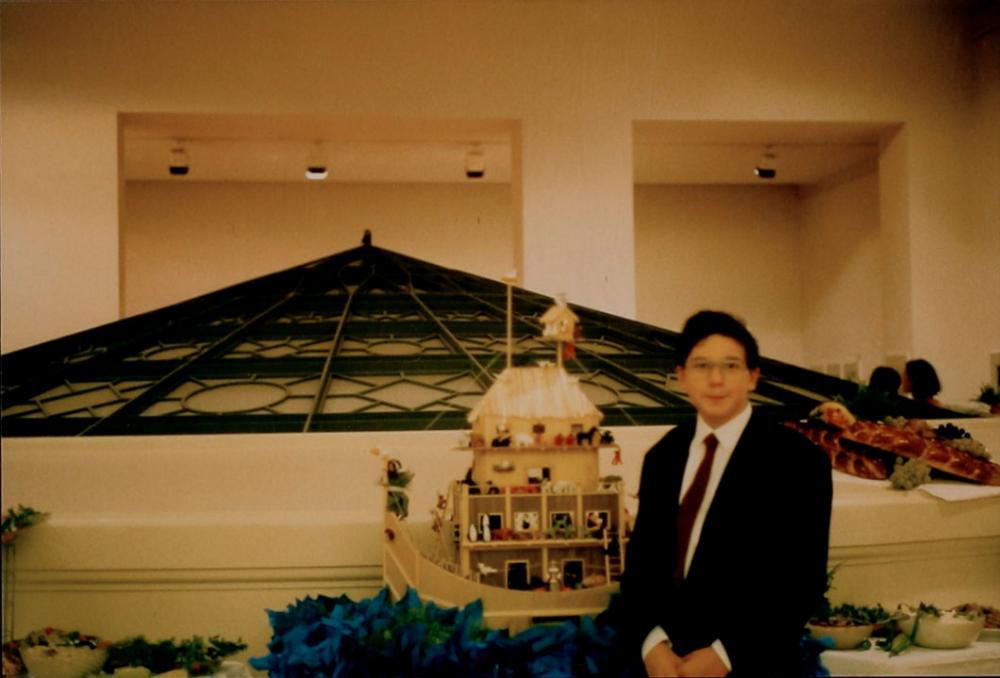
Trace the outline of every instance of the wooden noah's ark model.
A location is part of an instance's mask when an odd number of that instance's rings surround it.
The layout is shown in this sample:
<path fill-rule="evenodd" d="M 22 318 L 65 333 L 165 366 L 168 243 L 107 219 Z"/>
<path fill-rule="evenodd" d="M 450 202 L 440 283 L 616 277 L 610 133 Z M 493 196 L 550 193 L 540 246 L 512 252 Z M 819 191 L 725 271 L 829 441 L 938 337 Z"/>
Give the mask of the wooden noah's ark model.
<path fill-rule="evenodd" d="M 468 417 L 473 428 L 460 452 L 473 455 L 466 478 L 453 480 L 434 511 L 432 546 L 420 546 L 395 513 L 387 510 L 383 576 L 395 595 L 402 595 L 409 586 L 423 598 L 445 606 L 460 606 L 481 598 L 486 623 L 518 630 L 534 622 L 589 614 L 594 616 L 605 609 L 623 571 L 627 526 L 623 484 L 617 476 L 600 477 L 599 455 L 610 455 L 614 464 L 621 455 L 609 432 L 598 429 L 602 414 L 583 392 L 578 379 L 568 374 L 562 364 L 563 352 L 575 339 L 577 318 L 561 300 L 542 317 L 543 338 L 556 342 L 557 364 L 512 367 L 509 324 L 507 365 Z"/>

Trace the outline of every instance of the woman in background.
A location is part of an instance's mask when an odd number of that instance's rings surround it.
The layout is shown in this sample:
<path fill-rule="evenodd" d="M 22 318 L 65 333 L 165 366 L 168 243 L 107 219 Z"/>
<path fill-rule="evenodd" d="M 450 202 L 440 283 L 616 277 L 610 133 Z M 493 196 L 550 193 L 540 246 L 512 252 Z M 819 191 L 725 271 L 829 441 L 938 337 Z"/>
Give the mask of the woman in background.
<path fill-rule="evenodd" d="M 943 407 L 935 397 L 941 391 L 941 385 L 935 369 L 926 359 L 915 359 L 906 363 L 902 381 L 902 389 L 904 393 L 909 393 L 915 401 L 923 402 L 938 407 Z"/>

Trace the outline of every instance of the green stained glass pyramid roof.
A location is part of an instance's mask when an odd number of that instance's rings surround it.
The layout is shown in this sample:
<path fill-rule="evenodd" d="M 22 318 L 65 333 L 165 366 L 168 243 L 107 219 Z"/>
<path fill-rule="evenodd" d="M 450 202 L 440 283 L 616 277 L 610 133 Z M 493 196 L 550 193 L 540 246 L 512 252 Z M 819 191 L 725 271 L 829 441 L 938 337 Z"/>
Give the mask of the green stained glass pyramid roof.
<path fill-rule="evenodd" d="M 7 354 L 0 364 L 0 427 L 4 436 L 47 436 L 454 429 L 467 428 L 466 414 L 480 399 L 506 362 L 506 288 L 502 283 L 441 267 L 367 244 L 308 264 L 239 284 L 191 300 Z M 674 332 L 573 305 L 584 334 L 566 365 L 604 415 L 603 426 L 666 425 L 694 415 L 692 407 L 676 387 L 672 376 Z M 779 416 L 800 417 L 822 400 L 855 392 L 855 384 L 764 358 L 754 405 Z M 515 365 L 554 359 L 552 346 L 540 340 L 540 318 L 553 299 L 515 288 L 513 329 Z"/>

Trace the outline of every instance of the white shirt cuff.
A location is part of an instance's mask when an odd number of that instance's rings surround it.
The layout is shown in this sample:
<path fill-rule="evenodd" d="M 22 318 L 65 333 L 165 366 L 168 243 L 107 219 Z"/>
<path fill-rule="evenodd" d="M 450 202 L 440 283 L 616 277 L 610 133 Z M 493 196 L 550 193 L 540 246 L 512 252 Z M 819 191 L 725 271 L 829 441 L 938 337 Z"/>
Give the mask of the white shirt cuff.
<path fill-rule="evenodd" d="M 641 653 L 643 661 L 651 650 L 661 642 L 665 642 L 668 646 L 672 646 L 670 639 L 662 627 L 656 626 L 651 630 L 642 644 Z M 717 655 L 728 670 L 732 672 L 732 664 L 721 640 L 717 639 L 710 646 Z"/>
<path fill-rule="evenodd" d="M 642 659 L 644 660 L 651 650 L 657 645 L 662 642 L 666 642 L 669 647 L 671 644 L 668 636 L 662 627 L 656 625 L 650 632 L 643 643 L 641 650 Z"/>
<path fill-rule="evenodd" d="M 722 662 L 729 671 L 732 671 L 732 665 L 727 653 L 720 639 L 716 639 L 710 647 L 716 652 Z"/>

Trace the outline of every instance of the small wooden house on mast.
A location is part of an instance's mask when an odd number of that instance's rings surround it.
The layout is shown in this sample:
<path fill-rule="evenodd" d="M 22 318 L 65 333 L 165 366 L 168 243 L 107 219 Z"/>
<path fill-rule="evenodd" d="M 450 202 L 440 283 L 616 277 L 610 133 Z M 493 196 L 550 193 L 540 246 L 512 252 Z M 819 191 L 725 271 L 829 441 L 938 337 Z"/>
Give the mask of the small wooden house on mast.
<path fill-rule="evenodd" d="M 579 318 L 567 305 L 564 297 L 561 295 L 555 299 L 555 304 L 544 313 L 540 319 L 543 324 L 543 330 L 542 339 L 556 342 L 557 365 L 561 368 L 563 363 L 564 349 L 564 344 L 572 345 L 576 342 Z"/>

